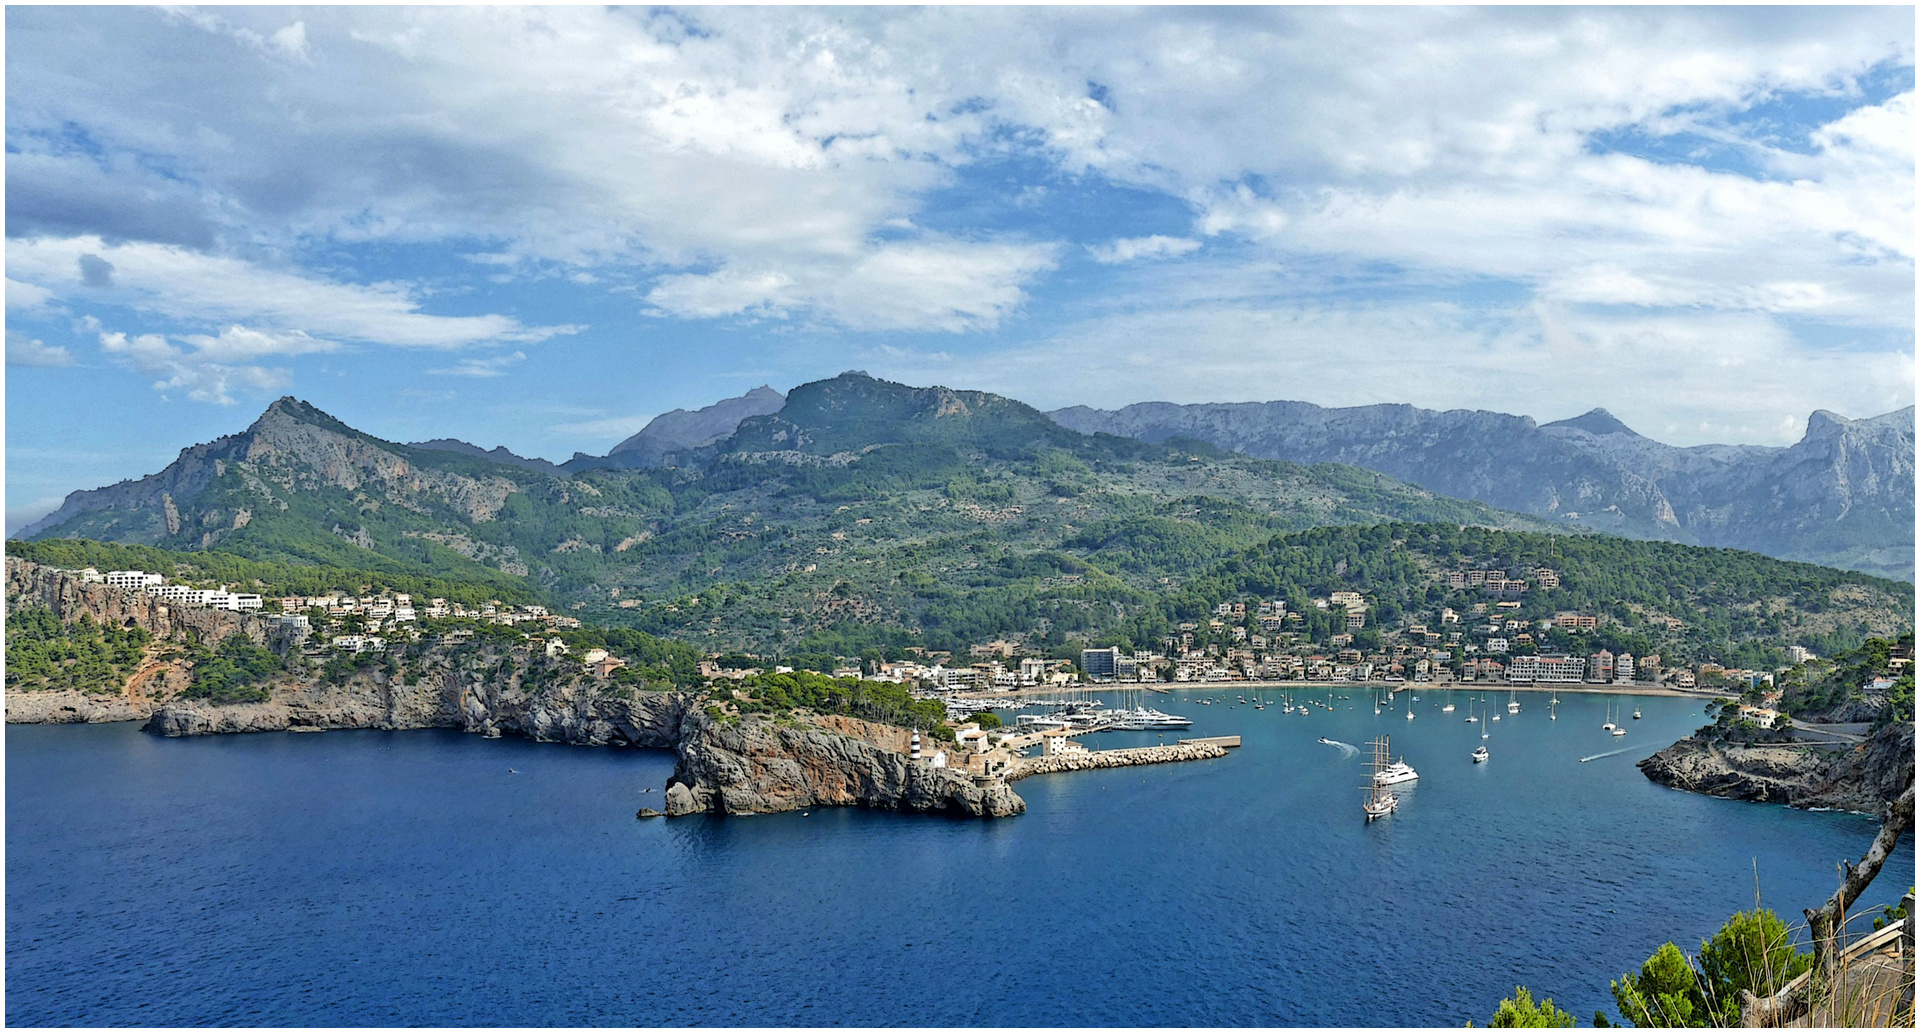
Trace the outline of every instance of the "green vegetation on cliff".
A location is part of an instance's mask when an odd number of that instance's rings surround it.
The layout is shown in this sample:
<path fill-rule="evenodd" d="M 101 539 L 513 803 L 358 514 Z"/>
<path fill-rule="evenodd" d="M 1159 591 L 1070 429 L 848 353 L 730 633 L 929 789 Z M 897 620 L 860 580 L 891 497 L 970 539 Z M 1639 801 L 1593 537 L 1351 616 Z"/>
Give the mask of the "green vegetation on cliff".
<path fill-rule="evenodd" d="M 1841 720 L 1867 720 L 1869 715 L 1877 725 L 1914 719 L 1913 633 L 1909 632 L 1897 639 L 1869 638 L 1856 647 L 1819 660 L 1809 661 L 1783 673 L 1777 681 L 1782 693 L 1778 709 L 1794 715 L 1838 715 Z M 1890 662 L 1897 651 L 1909 660 L 1897 671 Z M 1876 691 L 1869 688 L 1880 678 L 1892 680 L 1892 686 Z"/>
<path fill-rule="evenodd" d="M 94 693 L 119 692 L 138 666 L 151 637 L 144 629 L 101 627 L 85 614 L 72 624 L 63 624 L 48 607 L 27 605 L 10 607 L 6 619 L 6 688 L 10 691 L 73 690 Z"/>
<path fill-rule="evenodd" d="M 832 678 L 806 670 L 753 675 L 733 685 L 735 698 L 731 704 L 741 713 L 765 712 L 780 713 L 803 707 L 816 713 L 844 715 L 881 723 L 920 728 L 937 737 L 951 737 L 951 730 L 944 727 L 945 706 L 936 700 L 915 699 L 905 685 L 851 678 Z"/>
<path fill-rule="evenodd" d="M 196 649 L 189 655 L 193 665 L 188 687 L 180 694 L 185 698 L 203 699 L 220 704 L 262 702 L 270 698 L 264 682 L 283 669 L 281 657 L 272 652 L 254 645 L 245 634 L 235 633 L 230 635 L 213 650 Z"/>

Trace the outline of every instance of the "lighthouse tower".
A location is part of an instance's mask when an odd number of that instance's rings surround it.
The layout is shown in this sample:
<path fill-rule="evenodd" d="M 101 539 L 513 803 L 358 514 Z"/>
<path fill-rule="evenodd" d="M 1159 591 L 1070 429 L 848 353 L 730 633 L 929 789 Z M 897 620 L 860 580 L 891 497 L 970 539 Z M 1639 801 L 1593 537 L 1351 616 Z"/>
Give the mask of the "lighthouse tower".
<path fill-rule="evenodd" d="M 910 742 L 910 759 L 915 760 L 921 760 L 921 736 L 919 731 L 916 727 L 913 731 Z"/>

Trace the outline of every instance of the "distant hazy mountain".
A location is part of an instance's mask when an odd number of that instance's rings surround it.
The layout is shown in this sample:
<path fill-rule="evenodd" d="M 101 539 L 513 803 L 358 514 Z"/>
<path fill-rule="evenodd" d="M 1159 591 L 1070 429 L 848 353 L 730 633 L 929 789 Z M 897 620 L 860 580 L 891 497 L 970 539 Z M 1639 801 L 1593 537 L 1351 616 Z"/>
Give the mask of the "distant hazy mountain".
<path fill-rule="evenodd" d="M 746 418 L 779 412 L 785 402 L 785 395 L 763 384 L 738 397 L 725 399 L 695 411 L 676 409 L 656 417 L 641 431 L 613 447 L 604 460 L 579 453 L 565 467 L 570 470 L 602 466 L 631 468 L 659 466 L 668 454 L 712 444 L 732 434 Z"/>
<path fill-rule="evenodd" d="M 567 475 L 560 467 L 544 459 L 521 457 L 501 445 L 489 450 L 458 439 L 442 438 L 413 444 L 409 447 L 452 452 L 480 457 L 500 464 L 562 476 Z"/>
<path fill-rule="evenodd" d="M 1790 447 L 1705 445 L 1682 449 L 1644 438 L 1600 408 L 1570 420 L 1538 425 L 1528 417 L 1481 411 L 1432 411 L 1399 404 L 1330 409 L 1302 402 L 1278 401 L 1261 403 L 1198 404 L 1140 403 L 1113 412 L 1074 406 L 1050 414 L 1059 424 L 1086 433 L 1103 432 L 1151 441 L 1188 437 L 1256 457 L 1306 462 L 1341 462 L 1373 469 L 1439 492 L 1617 534 L 1743 549 L 1911 580 L 1914 576 L 1914 408 L 1855 421 L 1822 410 L 1811 415 L 1804 440 Z"/>

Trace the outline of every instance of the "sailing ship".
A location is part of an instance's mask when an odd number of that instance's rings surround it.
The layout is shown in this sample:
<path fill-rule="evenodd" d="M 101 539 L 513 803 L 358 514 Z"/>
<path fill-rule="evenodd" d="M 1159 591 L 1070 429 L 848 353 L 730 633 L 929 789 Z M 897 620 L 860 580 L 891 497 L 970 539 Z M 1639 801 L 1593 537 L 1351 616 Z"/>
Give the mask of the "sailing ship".
<path fill-rule="evenodd" d="M 1510 700 L 1507 706 L 1508 713 L 1519 713 L 1521 706 L 1517 699 L 1517 690 L 1510 690 Z"/>
<path fill-rule="evenodd" d="M 1603 730 L 1612 731 L 1616 729 L 1616 725 L 1613 719 L 1611 700 L 1607 705 L 1607 720 L 1602 726 Z"/>
<path fill-rule="evenodd" d="M 1389 815 L 1397 808 L 1399 797 L 1379 782 L 1380 775 L 1388 769 L 1388 739 L 1384 736 L 1371 741 L 1374 753 L 1371 764 L 1372 774 L 1369 784 L 1363 787 L 1367 794 L 1362 808 L 1368 822 Z"/>

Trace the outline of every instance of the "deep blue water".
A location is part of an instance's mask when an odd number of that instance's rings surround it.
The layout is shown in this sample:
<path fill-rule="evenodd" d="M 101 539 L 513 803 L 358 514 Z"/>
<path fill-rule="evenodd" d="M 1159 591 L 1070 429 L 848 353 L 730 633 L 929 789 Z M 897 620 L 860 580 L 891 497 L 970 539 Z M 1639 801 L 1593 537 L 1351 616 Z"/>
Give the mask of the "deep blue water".
<path fill-rule="evenodd" d="M 1689 949 L 1752 899 L 1755 858 L 1765 903 L 1792 917 L 1832 891 L 1835 860 L 1860 856 L 1877 829 L 1864 817 L 1708 799 L 1655 787 L 1632 764 L 1701 723 L 1697 702 L 1651 697 L 1623 740 L 1603 733 L 1600 697 L 1569 697 L 1549 723 L 1543 696 L 1525 696 L 1527 711 L 1491 726 L 1491 763 L 1469 763 L 1481 727 L 1438 712 L 1441 693 L 1423 694 L 1419 720 L 1374 715 L 1364 698 L 1306 718 L 1155 696 L 1159 705 L 1196 718 L 1195 734 L 1241 732 L 1247 745 L 1219 761 L 1039 777 L 1017 783 L 1029 813 L 991 822 L 840 809 L 747 818 L 635 821 L 672 769 L 667 752 L 564 747 L 431 731 L 154 739 L 129 725 L 6 728 L 6 1021 L 13 1025 L 618 1025 L 1452 1025 L 1485 1019 L 1518 982 L 1589 1019 L 1614 979 L 1670 937 Z M 1358 744 L 1383 730 L 1423 775 L 1396 815 L 1368 827 L 1359 813 L 1364 766 L 1316 737 Z M 1862 904 L 1894 900 L 1914 879 L 1910 846 L 1882 874 Z M 1156 741 L 1154 732 L 1094 737 L 1098 747 Z M 1629 752 L 1582 765 L 1576 758 L 1623 747 Z"/>

